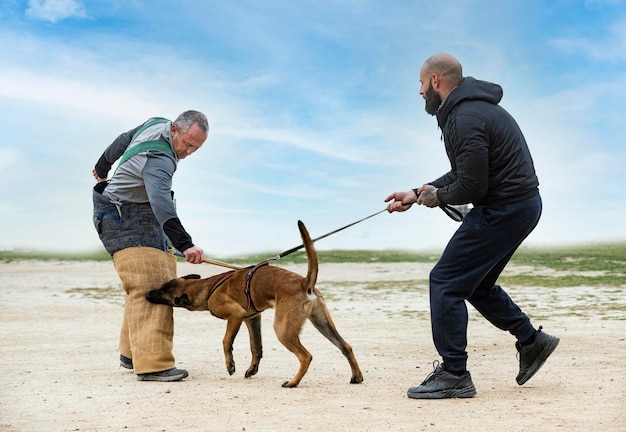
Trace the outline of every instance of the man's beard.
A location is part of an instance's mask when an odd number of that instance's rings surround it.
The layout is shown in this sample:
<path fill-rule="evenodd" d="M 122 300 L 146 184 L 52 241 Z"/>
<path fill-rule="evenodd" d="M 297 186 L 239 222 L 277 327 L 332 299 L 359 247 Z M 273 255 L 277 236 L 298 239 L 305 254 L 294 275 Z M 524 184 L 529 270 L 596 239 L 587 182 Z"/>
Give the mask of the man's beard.
<path fill-rule="evenodd" d="M 442 103 L 442 100 L 439 94 L 435 92 L 432 86 L 432 81 L 424 94 L 425 102 L 425 111 L 431 115 L 435 115 L 437 111 Z"/>

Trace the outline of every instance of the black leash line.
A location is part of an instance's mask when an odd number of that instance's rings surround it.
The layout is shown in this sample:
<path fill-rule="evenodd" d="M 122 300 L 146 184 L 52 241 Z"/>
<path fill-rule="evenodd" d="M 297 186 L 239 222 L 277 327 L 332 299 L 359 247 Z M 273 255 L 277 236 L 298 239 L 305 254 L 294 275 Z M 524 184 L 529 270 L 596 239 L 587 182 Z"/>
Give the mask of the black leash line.
<path fill-rule="evenodd" d="M 353 226 L 388 210 L 386 209 L 381 210 L 363 218 L 335 230 L 313 239 L 312 242 L 315 242 Z M 450 218 L 458 222 L 463 221 L 463 214 L 458 210 L 448 204 L 439 206 Z M 300 245 L 292 248 L 283 252 L 276 256 L 265 261 L 264 263 L 269 263 L 278 260 L 299 250 L 304 248 L 304 243 Z M 206 258 L 203 260 L 206 263 L 233 269 L 241 269 L 242 267 Z M 175 249 L 173 254 L 180 257 L 184 257 L 183 253 Z M 417 203 L 414 200 L 413 202 L 402 204 L 406 206 Z"/>
<path fill-rule="evenodd" d="M 386 211 L 388 210 L 386 208 L 368 216 L 337 229 L 314 239 L 312 239 L 312 243 L 339 232 L 350 227 L 366 220 Z M 458 210 L 447 204 L 439 206 L 450 218 L 460 223 L 463 219 L 463 214 Z M 299 250 L 304 248 L 304 243 L 300 245 L 292 248 L 281 253 L 274 257 L 267 260 L 269 262 L 278 260 Z M 416 203 L 416 201 L 402 205 L 411 205 Z"/>
<path fill-rule="evenodd" d="M 336 233 L 348 228 L 375 216 L 388 210 L 386 208 L 382 210 L 365 217 L 359 220 L 337 229 L 314 239 L 312 239 L 312 242 L 315 242 Z M 304 243 L 300 245 L 283 252 L 278 255 L 274 257 L 269 259 L 268 261 L 272 261 L 281 259 L 281 258 L 297 251 L 304 248 Z"/>

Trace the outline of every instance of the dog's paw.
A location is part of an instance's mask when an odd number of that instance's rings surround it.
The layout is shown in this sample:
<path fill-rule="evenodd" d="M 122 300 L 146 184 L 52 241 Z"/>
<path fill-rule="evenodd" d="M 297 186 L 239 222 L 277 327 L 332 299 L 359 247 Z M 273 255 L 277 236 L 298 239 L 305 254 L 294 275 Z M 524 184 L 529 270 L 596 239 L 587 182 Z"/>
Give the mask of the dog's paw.
<path fill-rule="evenodd" d="M 245 373 L 245 378 L 249 378 L 257 374 L 258 370 L 258 365 L 257 365 L 250 367 Z"/>
<path fill-rule="evenodd" d="M 350 383 L 353 384 L 358 384 L 363 382 L 363 376 L 361 375 L 357 376 L 353 376 L 351 379 Z"/>
<path fill-rule="evenodd" d="M 236 371 L 236 369 L 234 361 L 230 363 L 229 364 L 227 367 L 228 374 L 232 376 Z"/>
<path fill-rule="evenodd" d="M 283 389 L 284 388 L 293 388 L 297 387 L 298 383 L 294 384 L 290 381 L 287 381 L 282 384 Z"/>

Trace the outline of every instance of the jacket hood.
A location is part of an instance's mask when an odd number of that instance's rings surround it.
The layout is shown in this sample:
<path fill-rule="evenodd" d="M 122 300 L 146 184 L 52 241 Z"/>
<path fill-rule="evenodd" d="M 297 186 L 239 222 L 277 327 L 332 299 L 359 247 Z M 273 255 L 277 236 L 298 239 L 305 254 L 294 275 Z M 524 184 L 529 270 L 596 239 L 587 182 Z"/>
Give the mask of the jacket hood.
<path fill-rule="evenodd" d="M 498 104 L 501 100 L 503 95 L 503 91 L 501 86 L 490 82 L 478 80 L 472 77 L 465 77 L 459 86 L 453 89 L 448 95 L 439 108 L 436 114 L 438 124 L 442 129 L 449 114 L 457 105 L 464 101 L 471 100 L 482 100 L 494 104 Z"/>

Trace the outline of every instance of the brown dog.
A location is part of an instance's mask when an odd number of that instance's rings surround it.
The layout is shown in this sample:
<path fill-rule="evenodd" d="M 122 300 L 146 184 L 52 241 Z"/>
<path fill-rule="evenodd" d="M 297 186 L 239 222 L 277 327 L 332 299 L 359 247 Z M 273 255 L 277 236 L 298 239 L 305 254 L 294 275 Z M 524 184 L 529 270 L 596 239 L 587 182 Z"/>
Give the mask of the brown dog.
<path fill-rule="evenodd" d="M 242 323 L 246 324 L 250 335 L 251 363 L 245 374 L 246 379 L 256 374 L 262 357 L 261 314 L 265 309 L 275 308 L 274 329 L 279 341 L 299 359 L 300 367 L 292 379 L 283 383 L 282 387 L 296 387 L 307 371 L 313 357 L 300 342 L 299 334 L 307 317 L 321 333 L 340 349 L 348 360 L 352 372 L 351 383 L 363 382 L 363 376 L 351 347 L 338 333 L 327 308 L 323 296 L 315 286 L 318 272 L 318 257 L 308 232 L 302 221 L 297 221 L 308 259 L 308 272 L 306 278 L 282 268 L 261 264 L 254 267 L 223 273 L 203 280 L 197 275 L 190 275 L 167 282 L 159 289 L 148 292 L 145 297 L 151 302 L 186 308 L 191 311 L 207 310 L 217 317 L 228 321 L 223 343 L 227 371 L 232 375 L 236 371 L 231 348 Z"/>

